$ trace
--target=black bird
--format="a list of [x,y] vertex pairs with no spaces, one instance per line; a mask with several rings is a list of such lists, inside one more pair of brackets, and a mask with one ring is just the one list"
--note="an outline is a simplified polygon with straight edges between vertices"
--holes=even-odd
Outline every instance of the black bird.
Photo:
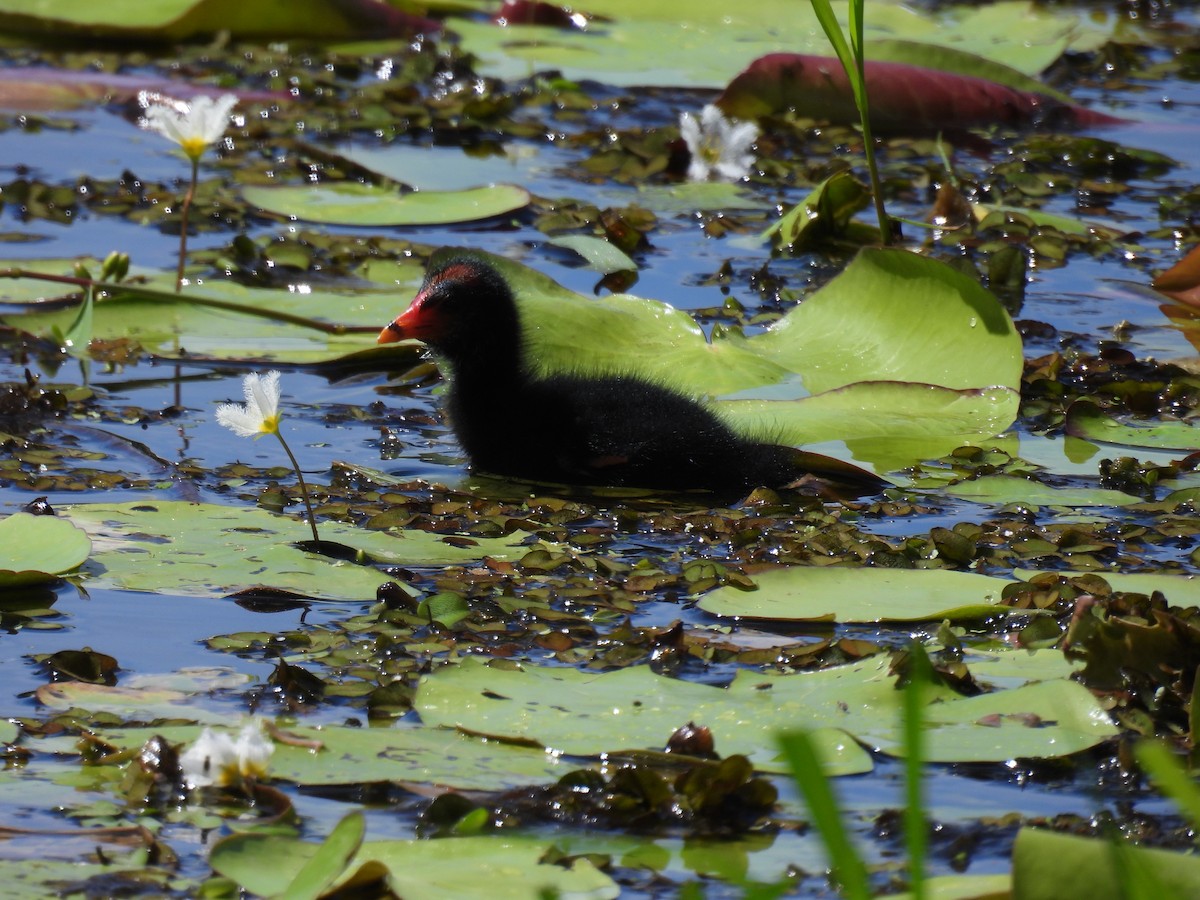
[[876,476],[840,460],[739,436],[704,404],[680,392],[633,375],[535,374],[526,357],[523,331],[513,293],[499,272],[480,259],[459,255],[433,267],[408,309],[380,332],[379,344],[411,338],[423,341],[449,370],[448,409],[451,426],[475,468],[497,474],[536,480],[591,485],[616,485],[675,490],[746,490],[761,486],[790,488],[813,474],[853,494],[876,493],[886,484]]

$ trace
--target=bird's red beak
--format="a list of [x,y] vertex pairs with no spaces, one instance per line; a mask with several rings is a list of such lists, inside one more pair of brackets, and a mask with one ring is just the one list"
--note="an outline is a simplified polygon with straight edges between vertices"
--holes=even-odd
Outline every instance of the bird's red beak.
[[407,339],[415,339],[425,341],[441,332],[443,328],[442,318],[433,307],[432,303],[426,304],[428,290],[423,289],[415,297],[406,311],[382,329],[377,339],[377,343],[389,343]]
[[420,308],[415,301],[406,311],[382,329],[377,338],[377,343],[381,344],[395,342],[406,339],[419,337]]

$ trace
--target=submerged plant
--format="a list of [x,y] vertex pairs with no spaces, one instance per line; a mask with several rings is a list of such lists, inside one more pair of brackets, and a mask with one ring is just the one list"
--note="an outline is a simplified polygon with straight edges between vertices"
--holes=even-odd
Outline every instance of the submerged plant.
[[272,434],[276,436],[288,457],[297,476],[314,541],[320,541],[308,490],[299,463],[281,433],[279,427],[281,416],[278,408],[281,394],[279,371],[272,370],[264,376],[257,373],[250,373],[244,378],[243,387],[246,404],[226,403],[217,406],[216,415],[218,423],[230,429],[240,436],[257,438],[266,434]]
[[694,181],[708,181],[714,173],[727,180],[739,180],[748,175],[755,156],[749,150],[760,133],[758,127],[750,122],[736,123],[729,120],[717,106],[709,104],[703,108],[699,122],[690,112],[682,113],[680,117],[680,131],[691,156],[687,177]]
[[237,95],[227,94],[217,98],[206,96],[195,97],[190,103],[143,92],[138,99],[145,109],[145,116],[139,121],[143,127],[156,132],[179,145],[191,163],[191,179],[181,207],[180,240],[176,285],[176,292],[182,290],[190,209],[198,182],[199,163],[206,150],[223,136],[228,126],[230,113],[238,101]]

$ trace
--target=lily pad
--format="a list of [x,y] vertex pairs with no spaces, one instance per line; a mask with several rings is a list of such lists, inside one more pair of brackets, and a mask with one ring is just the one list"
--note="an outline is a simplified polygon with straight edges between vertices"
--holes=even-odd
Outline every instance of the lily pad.
[[0,520],[0,589],[19,587],[51,581],[61,575],[76,569],[88,559],[92,545],[87,533],[66,520],[55,517],[19,512]]
[[[653,0],[592,0],[585,11],[607,19],[581,32],[536,26],[500,28],[488,22],[455,20],[451,26],[468,50],[479,57],[479,71],[500,77],[526,78],[531,70],[553,69],[574,80],[593,79],[612,85],[654,85],[662,87],[721,88],[758,56],[778,51],[828,53],[829,47],[811,7],[782,0],[768,0],[738,9],[718,0]],[[935,13],[896,3],[874,3],[865,21],[868,57],[872,58],[871,40],[902,38],[947,46],[1007,65],[1031,77],[1046,68],[1067,49],[1092,49],[1111,35],[1111,29],[1087,27],[1083,16],[1020,2],[1000,2],[984,6],[952,5],[939,7]]]
[[747,591],[728,585],[705,594],[697,605],[713,615],[791,621],[867,622],[966,621],[1006,614],[1006,608],[998,604],[1006,579],[949,570],[909,570],[828,566],[794,566],[769,569],[752,575],[757,590]]
[[[487,897],[502,900],[536,900],[541,897],[554,896],[601,899],[618,897],[619,886],[585,859],[577,859],[569,867],[541,862],[553,845],[544,839],[508,834],[424,840],[365,842],[346,868],[350,872],[374,862],[384,867],[391,892],[408,900],[440,900],[445,897]],[[215,845],[210,861],[214,869],[258,896],[279,896],[323,846],[286,836],[247,833],[232,836]]]
[[1129,446],[1192,452],[1200,446],[1200,430],[1188,423],[1181,421],[1166,421],[1139,423],[1123,423],[1107,415],[1093,401],[1077,400],[1068,408],[1064,426],[1067,434],[1088,440]]
[[[1100,576],[1115,590],[1149,595],[1157,591],[1162,593],[1171,605],[1183,608],[1200,606],[1200,580],[1193,576],[1160,574],[1151,572],[1121,573],[1100,570],[1094,573]],[[1015,577],[1028,580],[1041,573],[1037,570],[1025,569],[1018,569],[1013,571]]]
[[80,0],[31,5],[20,0],[0,0],[0,25],[7,33],[44,34],[93,41],[97,39],[176,42],[205,35],[228,33],[240,39],[285,39],[289,37],[327,40],[372,34],[407,35],[420,31],[429,32],[439,29],[438,23],[390,8],[386,4],[340,3],[323,0],[301,0],[284,6],[248,4],[234,0],[158,0],[152,3],[120,2],[102,9]]
[[[293,728],[288,731],[304,741],[317,742],[322,748],[315,752],[307,747],[277,741],[270,762],[270,778],[308,787],[322,787],[392,782],[439,785],[456,789],[498,791],[525,785],[552,783],[579,766],[536,748],[465,735],[453,729],[404,725],[387,728],[359,728],[331,725],[320,728]],[[122,748],[135,749],[157,734],[174,744],[192,743],[200,734],[200,726],[172,726],[164,728],[133,728],[103,732],[104,739]]]
[[435,225],[475,221],[505,214],[524,208],[530,201],[529,191],[514,185],[494,185],[457,191],[413,191],[402,195],[393,187],[348,182],[307,186],[247,186],[242,189],[243,199],[261,209],[294,219],[325,224],[368,227]]
[[1085,507],[1118,507],[1132,505],[1143,501],[1139,498],[1113,489],[1078,487],[1055,487],[1035,480],[1009,475],[992,475],[958,483],[945,488],[945,493],[951,496],[983,503],[998,505],[1021,503],[1038,506]]
[[[877,657],[833,668],[784,676],[739,672],[727,689],[662,677],[641,665],[603,674],[529,666],[505,668],[469,658],[423,678],[414,705],[425,722],[462,726],[477,732],[529,737],[562,752],[583,755],[633,748],[661,747],[672,729],[691,720],[710,728],[720,754],[743,753],[761,770],[784,771],[786,766],[771,741],[774,732],[798,727],[840,729],[875,751],[898,755],[902,746],[899,718],[900,696],[886,658]],[[938,762],[992,762],[1016,758],[1051,758],[1080,751],[1117,735],[1117,730],[1091,693],[1073,681],[1054,679],[967,698],[941,686],[928,692],[926,760]]]
[[635,261],[617,247],[604,239],[587,235],[565,235],[548,239],[546,243],[574,251],[586,261],[589,268],[604,274],[626,271],[636,271],[638,267]]
[[[223,596],[247,588],[263,586],[291,591],[311,598],[373,600],[377,588],[388,577],[372,566],[350,564],[302,551],[291,545],[312,537],[303,520],[276,515],[261,509],[175,501],[137,503],[80,505],[67,510],[67,515],[92,535],[97,548],[86,570],[92,585],[187,596]],[[519,547],[526,535],[514,534],[502,539],[472,538],[449,542],[442,536],[423,531],[377,532],[331,523],[321,524],[322,539],[339,541],[371,555],[377,561],[393,564],[432,565],[481,559],[485,556],[512,558],[527,552]]]
[[1054,900],[1066,896],[1088,897],[1094,900],[1119,900],[1128,896],[1125,886],[1133,882],[1147,892],[1146,896],[1177,897],[1196,896],[1200,888],[1200,859],[1191,854],[1125,844],[1125,838],[1119,835],[1113,839],[1123,844],[1115,847],[1112,840],[1090,839],[1043,829],[1022,828],[1018,833],[1013,850],[1012,896],[1028,900]]

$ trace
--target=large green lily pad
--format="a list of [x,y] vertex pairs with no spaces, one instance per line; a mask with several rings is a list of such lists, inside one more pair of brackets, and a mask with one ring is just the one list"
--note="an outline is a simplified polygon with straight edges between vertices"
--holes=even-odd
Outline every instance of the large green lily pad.
[[[485,897],[501,900],[534,900],[549,896],[599,900],[618,897],[619,886],[585,859],[578,859],[569,867],[540,862],[552,845],[549,841],[529,836],[502,834],[498,835],[421,840],[365,842],[346,868],[351,873],[373,861],[386,867],[388,884],[395,895],[410,900],[440,900],[447,897]],[[215,847],[210,862],[216,871],[232,878],[256,895],[279,896],[322,845],[298,841],[291,837],[260,834],[245,834],[233,836]]]
[[[745,753],[760,770],[781,771],[786,767],[773,747],[774,732],[800,727],[841,729],[874,750],[898,756],[902,745],[899,720],[900,698],[886,658],[877,657],[844,666],[786,676],[740,672],[726,689],[657,676],[643,666],[598,674],[565,669],[490,666],[471,657],[422,679],[414,705],[425,722],[460,726],[486,733],[518,735],[570,754],[593,754],[621,749],[663,746],[671,730],[692,720],[711,729],[719,754]],[[991,762],[1017,758],[1052,758],[1083,750],[1116,735],[1117,730],[1091,693],[1073,681],[1054,679],[967,698],[941,686],[928,691],[926,759],[938,762]]]
[[[186,596],[221,596],[252,587],[276,588],[319,599],[373,599],[377,588],[388,577],[374,566],[353,564],[298,550],[292,543],[311,539],[311,531],[302,519],[276,515],[257,508],[171,501],[76,505],[65,513],[92,536],[96,549],[85,571],[95,585]],[[383,532],[355,528],[334,523],[321,523],[322,540],[342,542],[389,564],[428,565],[478,560],[486,556],[511,559],[526,552],[518,547],[527,536],[517,533],[501,539],[469,538],[467,544],[420,530]]]
[[241,39],[257,37],[276,40],[297,37],[319,40],[343,39],[369,33],[405,34],[413,28],[405,26],[405,14],[369,5],[336,3],[328,0],[298,0],[284,4],[250,4],[236,0],[155,0],[151,2],[117,1],[102,7],[84,0],[57,0],[32,4],[21,0],[0,0],[0,26],[8,33],[41,33],[92,41],[98,39],[175,42],[203,35],[232,34]]
[[720,587],[704,595],[699,602],[700,608],[714,615],[760,619],[856,622],[883,622],[969,620],[1004,614],[1008,610],[997,603],[1007,580],[978,574],[945,570],[905,570],[881,568],[793,566],[775,568],[753,574],[757,590],[747,591],[731,586]]
[[[381,783],[435,784],[454,789],[499,791],[524,785],[552,783],[579,766],[540,749],[467,736],[453,729],[404,725],[387,728],[359,728],[332,725],[319,728],[293,728],[288,731],[303,740],[319,742],[323,748],[317,752],[305,747],[276,742],[269,769],[270,778],[308,787]],[[138,748],[158,734],[174,744],[192,743],[200,734],[200,726],[174,726],[163,728],[133,728],[104,732],[103,738],[122,748]]]
[[395,188],[350,182],[307,186],[247,186],[242,189],[243,199],[261,209],[291,218],[325,224],[368,227],[434,225],[476,221],[516,211],[528,205],[530,198],[528,191],[515,185],[494,185],[455,191],[416,191],[400,194]]
[[1200,446],[1200,430],[1186,421],[1163,421],[1121,422],[1107,415],[1091,400],[1078,400],[1069,407],[1064,425],[1067,433],[1076,437],[1099,442],[1132,446],[1192,452]]
[[87,533],[66,520],[55,517],[19,512],[0,520],[0,589],[19,587],[51,581],[60,575],[75,570],[86,561],[91,551],[92,545]]
[[1131,845],[1119,832],[1112,840],[1091,839],[1044,829],[1022,828],[1018,833],[1013,851],[1012,891],[1014,897],[1024,900],[1056,900],[1063,897],[1087,897],[1091,900],[1121,900],[1130,896],[1125,887],[1136,884],[1146,897],[1194,897],[1200,894],[1200,859],[1192,854]]
[[[587,5],[586,12],[607,18],[582,32],[535,26],[501,28],[485,21],[453,21],[450,27],[463,38],[464,46],[480,57],[480,70],[501,77],[527,77],[530,70],[556,69],[571,79],[594,79],[608,84],[721,88],[756,57],[773,52],[827,53],[831,50],[809,5],[773,0],[738,9],[718,0],[653,0],[597,0]],[[1082,17],[1066,11],[1048,10],[1022,2],[992,3],[981,7],[964,5],[940,7],[935,14],[896,3],[872,3],[865,19],[868,57],[874,59],[870,40],[899,38],[946,46],[1002,63],[1032,76],[1049,66],[1069,46],[1076,50],[1093,47],[1111,33],[1111,28],[1086,26]]]

